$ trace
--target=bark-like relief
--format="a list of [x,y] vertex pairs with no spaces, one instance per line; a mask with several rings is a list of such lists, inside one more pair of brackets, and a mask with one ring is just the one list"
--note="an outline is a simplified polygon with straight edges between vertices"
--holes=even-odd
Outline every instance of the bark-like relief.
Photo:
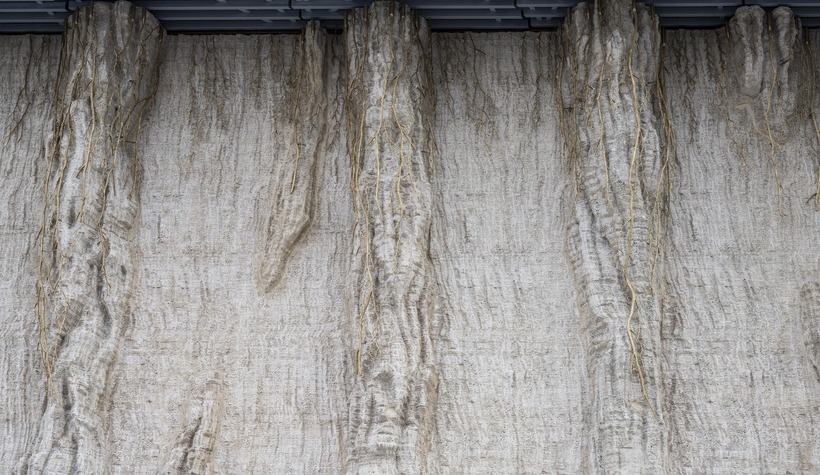
[[42,205],[40,201],[43,166],[34,157],[43,157],[46,141],[43,131],[51,126],[50,106],[59,58],[60,38],[52,36],[4,36],[0,42],[0,66],[3,70],[3,86],[0,90],[0,204],[0,292],[0,400],[0,473],[16,473],[17,467],[34,443],[42,409],[43,381],[42,367],[37,350],[37,333],[31,311],[35,298],[31,291],[37,280],[37,256],[35,245],[41,219]]
[[135,277],[131,244],[139,210],[139,167],[137,147],[142,119],[150,104],[156,85],[159,50],[164,34],[158,22],[146,11],[124,2],[98,3],[80,10],[67,21],[56,92],[53,136],[46,161],[47,179],[44,189],[43,224],[39,240],[41,254],[39,274],[37,316],[40,335],[39,344],[49,385],[37,445],[25,468],[30,473],[109,473],[108,407],[116,363],[131,316]]
[[793,69],[799,62],[799,30],[792,11],[784,6],[774,9],[769,17],[761,7],[740,8],[729,22],[727,34],[731,40],[728,61],[728,69],[734,73],[727,76],[729,99],[739,106],[750,106],[755,109],[762,120],[770,120],[772,124],[761,124],[765,130],[770,127],[780,129],[784,128],[786,118],[795,111],[800,76],[794,73]]
[[660,317],[659,296],[655,284],[661,271],[668,183],[667,168],[671,152],[664,144],[668,123],[664,118],[664,100],[656,95],[659,80],[660,34],[656,17],[645,7],[626,0],[597,2],[594,8],[583,3],[574,9],[565,22],[566,63],[563,68],[561,111],[564,137],[575,175],[574,210],[567,243],[568,259],[575,283],[585,346],[588,388],[584,419],[590,433],[584,449],[584,470],[589,473],[662,473],[665,460],[665,435],[659,383]]
[[666,91],[674,121],[679,158],[672,167],[675,185],[671,199],[663,330],[665,401],[670,472],[689,472],[708,465],[714,472],[811,473],[812,454],[817,452],[812,418],[813,388],[805,383],[814,375],[803,355],[804,333],[799,317],[797,292],[816,269],[817,261],[804,257],[817,255],[813,192],[816,186],[811,118],[807,116],[813,83],[808,48],[788,9],[767,12],[757,7],[741,7],[725,28],[716,30],[667,32],[663,66],[667,72]]
[[811,101],[798,102],[799,97],[811,96],[811,92],[803,89],[817,87],[812,81],[805,81],[807,70],[812,67],[808,60],[811,55],[800,47],[803,40],[791,9],[784,7],[775,8],[769,15],[760,7],[739,8],[727,27],[727,35],[730,40],[727,50],[725,89],[730,125],[739,124],[731,130],[732,136],[742,136],[745,132],[742,128],[752,124],[768,159],[775,185],[778,209],[782,206],[783,186],[780,169],[786,165],[780,162],[780,148],[790,135],[802,132],[802,126],[809,122]]
[[269,214],[268,208],[273,207],[272,213],[264,225],[260,242],[264,249],[259,271],[260,284],[268,292],[272,291],[282,277],[287,259],[293,248],[312,222],[317,155],[325,138],[327,126],[326,117],[328,91],[325,87],[327,45],[326,34],[319,26],[318,22],[311,22],[301,35],[289,100],[289,118],[291,122],[291,142],[285,144],[284,156],[288,158],[288,165],[280,166],[280,175],[275,177],[274,190],[271,198],[260,200],[260,215],[265,216]]
[[353,282],[355,286],[351,323],[356,380],[351,393],[347,445],[347,473],[399,474],[424,472],[426,455],[432,429],[437,382],[432,356],[431,320],[433,313],[434,280],[428,253],[432,203],[430,176],[433,142],[430,128],[435,114],[430,63],[430,34],[425,22],[406,7],[393,3],[377,3],[351,13],[346,19],[345,38],[348,72],[346,101],[348,140],[357,223],[355,229]]
[[191,475],[209,474],[213,472],[212,462],[221,420],[224,410],[224,384],[220,375],[216,375],[205,384],[201,392],[195,396],[192,404],[189,409],[185,426],[178,436],[175,444],[171,451],[163,472],[168,475],[186,474]]
[[801,305],[800,310],[805,349],[804,353],[809,374],[814,378],[817,383],[820,383],[820,281],[806,283],[801,289],[800,295]]
[[809,119],[814,133],[814,147],[816,168],[815,166],[816,175],[814,197],[815,211],[820,211],[820,89],[820,62],[816,58],[819,56],[814,52],[820,49],[820,30],[816,29],[811,31],[811,33],[807,32],[803,39],[803,48],[805,61],[808,63],[808,72],[807,76],[810,78],[808,100],[807,102]]

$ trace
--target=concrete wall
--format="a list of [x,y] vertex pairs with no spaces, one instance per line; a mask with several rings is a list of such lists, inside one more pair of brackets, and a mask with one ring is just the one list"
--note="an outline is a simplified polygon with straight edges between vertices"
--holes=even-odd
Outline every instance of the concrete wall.
[[385,2],[353,12],[342,35],[329,35],[312,25],[300,35],[166,36],[151,15],[124,2],[96,5],[73,16],[64,37],[0,36],[0,131],[0,318],[0,473],[721,473],[816,473],[820,468],[820,224],[819,171],[820,34],[797,28],[788,9],[741,8],[725,29],[663,32],[649,10],[621,0],[575,7],[560,32],[494,33],[433,33],[407,8]]

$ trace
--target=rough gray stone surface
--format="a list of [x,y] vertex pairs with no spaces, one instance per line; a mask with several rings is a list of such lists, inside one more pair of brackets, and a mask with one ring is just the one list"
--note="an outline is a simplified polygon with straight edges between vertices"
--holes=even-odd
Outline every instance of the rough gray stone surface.
[[0,473],[493,473],[817,473],[820,468],[820,145],[820,33],[797,28],[788,9],[741,8],[726,28],[709,31],[660,31],[650,10],[621,0],[577,6],[559,32],[497,33],[432,33],[408,8],[384,2],[351,13],[343,35],[329,35],[312,25],[300,35],[164,36],[150,17],[122,1],[79,12],[65,37],[0,37],[0,237]]

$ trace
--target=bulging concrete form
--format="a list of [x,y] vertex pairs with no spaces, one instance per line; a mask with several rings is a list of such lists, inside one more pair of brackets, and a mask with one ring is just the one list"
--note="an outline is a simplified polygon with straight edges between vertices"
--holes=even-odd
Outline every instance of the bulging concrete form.
[[740,7],[726,27],[712,30],[663,30],[653,9],[624,0],[574,6],[557,32],[436,32],[408,5],[380,1],[347,13],[342,34],[330,34],[313,22],[297,35],[168,35],[150,12],[126,2],[96,3],[71,15],[63,36],[0,36],[0,147],[0,473],[182,473],[429,474],[477,473],[818,473],[820,457],[820,31],[800,29],[789,8]]

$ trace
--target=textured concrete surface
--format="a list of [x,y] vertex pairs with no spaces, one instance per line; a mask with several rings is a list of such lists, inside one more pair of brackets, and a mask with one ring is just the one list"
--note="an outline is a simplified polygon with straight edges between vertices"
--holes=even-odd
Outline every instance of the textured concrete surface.
[[117,361],[130,323],[134,286],[133,245],[139,206],[139,168],[137,149],[144,115],[151,106],[156,83],[159,48],[164,33],[152,15],[123,1],[112,6],[97,4],[74,15],[66,27],[54,97],[53,134],[46,149],[43,215],[43,224],[38,237],[40,244],[36,307],[40,349],[47,383],[44,409],[36,444],[30,459],[21,467],[35,473],[99,473],[108,470],[112,435],[109,411]]
[[742,9],[724,32],[676,32],[667,36],[668,96],[678,150],[670,205],[666,299],[662,333],[665,361],[665,409],[669,431],[669,458],[676,472],[696,473],[709,466],[712,473],[812,473],[820,469],[819,431],[820,417],[820,382],[810,360],[818,344],[816,303],[810,303],[820,277],[820,211],[815,200],[820,154],[817,132],[809,114],[819,115],[817,61],[820,36],[816,30],[805,36],[794,28],[789,10],[779,8],[769,19],[758,9]]
[[352,294],[354,316],[355,379],[349,403],[346,469],[347,473],[380,474],[421,473],[433,433],[438,377],[434,368],[433,323],[435,292],[430,253],[432,203],[431,168],[433,149],[434,96],[430,58],[430,34],[425,23],[406,6],[383,2],[357,11],[347,18],[344,38],[347,63],[346,102],[348,141],[356,222],[353,246],[353,277],[357,285]]
[[[337,130],[327,133],[322,144],[306,143],[297,165],[297,135],[307,119],[292,116],[294,97],[306,94],[291,78],[298,74],[299,50],[320,45],[289,36],[168,37],[155,106],[144,131],[141,231],[135,240],[140,256],[133,327],[122,354],[122,374],[114,398],[112,423],[119,431],[137,436],[116,441],[113,466],[114,473],[156,473],[161,466],[182,474],[193,465],[218,473],[339,473],[344,454],[339,438],[346,432],[346,388],[353,368],[348,353],[346,297],[354,220],[344,139]],[[343,123],[340,43],[323,53],[334,59],[320,74],[327,90],[317,92],[327,97],[326,123]],[[313,217],[288,253],[271,253],[270,236],[297,236],[289,229],[271,231],[272,226],[293,226],[303,209]],[[310,187],[291,189],[295,166],[302,181],[310,153],[317,153],[313,186],[317,191],[311,207],[305,207],[293,194],[309,200]],[[266,257],[284,258],[282,280],[272,279]],[[180,470],[180,442],[196,450],[195,461],[189,456]],[[272,216],[286,216],[282,223],[271,223]],[[324,98],[306,97],[307,104]]]
[[300,35],[164,36],[149,16],[123,2],[98,5],[77,15],[65,37],[0,37],[0,67],[6,80],[0,91],[0,312],[0,473],[719,473],[816,473],[820,468],[820,200],[817,195],[820,169],[820,34],[796,28],[789,9],[741,8],[727,28],[709,31],[660,31],[650,10],[622,0],[577,6],[560,32],[434,34],[407,8],[382,2],[349,15],[344,35],[329,35],[312,25]]
[[432,223],[431,257],[438,285],[437,313],[440,329],[436,335],[439,400],[436,413],[436,433],[429,465],[431,473],[578,473],[585,430],[582,416],[585,360],[572,280],[565,256],[568,200],[572,199],[571,169],[562,152],[554,88],[561,40],[557,33],[497,34],[435,34],[433,51],[437,101],[435,135],[438,152],[432,177],[435,205]]
[[3,135],[0,171],[0,287],[0,389],[0,472],[13,473],[27,457],[37,436],[42,416],[42,401],[45,380],[42,360],[38,353],[38,323],[36,313],[39,249],[38,233],[43,217],[43,179],[46,167],[45,152],[52,124],[51,99],[57,75],[60,50],[60,37],[21,37],[6,37],[0,43],[0,62],[3,66],[3,85],[0,89],[0,129]]
[[656,265],[663,256],[662,241],[668,189],[669,156],[663,134],[663,101],[652,104],[660,72],[660,34],[656,19],[645,6],[634,7],[627,2],[605,2],[592,11],[586,4],[574,9],[565,27],[568,48],[562,78],[561,105],[570,162],[576,172],[567,241],[567,258],[576,288],[589,391],[584,394],[584,420],[589,432],[583,448],[583,468],[585,472],[619,473],[661,473],[664,462],[664,416],[659,410],[659,348],[661,315],[656,283]]

